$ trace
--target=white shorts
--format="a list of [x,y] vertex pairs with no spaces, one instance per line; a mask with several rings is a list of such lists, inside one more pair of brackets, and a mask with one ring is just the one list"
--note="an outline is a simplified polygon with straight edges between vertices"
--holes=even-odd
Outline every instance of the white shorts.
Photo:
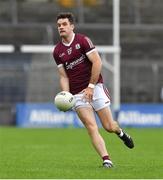
[[91,103],[85,101],[85,99],[83,99],[83,94],[85,93],[79,93],[74,95],[76,100],[76,102],[74,108],[73,108],[74,110],[81,107],[91,107],[91,106],[93,107],[95,111],[97,111],[104,108],[105,107],[109,106],[110,104],[110,97],[108,89],[101,83],[97,83],[99,84],[96,84],[94,90],[93,99]]

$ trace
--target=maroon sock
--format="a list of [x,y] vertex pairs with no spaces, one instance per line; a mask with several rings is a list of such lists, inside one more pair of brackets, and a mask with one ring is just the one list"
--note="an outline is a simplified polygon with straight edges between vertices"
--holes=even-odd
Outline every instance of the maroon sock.
[[102,157],[103,161],[106,160],[110,160],[109,156],[107,155],[106,155]]

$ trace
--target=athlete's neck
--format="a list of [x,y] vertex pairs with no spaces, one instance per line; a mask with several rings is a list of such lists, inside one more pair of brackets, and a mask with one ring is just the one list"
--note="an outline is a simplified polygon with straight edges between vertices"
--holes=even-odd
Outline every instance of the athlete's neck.
[[62,42],[65,44],[71,44],[74,38],[75,34],[73,31],[68,37],[64,37],[62,38]]

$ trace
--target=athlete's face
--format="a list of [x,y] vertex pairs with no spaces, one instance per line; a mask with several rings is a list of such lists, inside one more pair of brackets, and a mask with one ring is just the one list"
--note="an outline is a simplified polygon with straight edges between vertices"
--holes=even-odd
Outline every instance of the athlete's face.
[[67,19],[69,18],[65,18],[63,19],[59,19],[57,22],[58,31],[60,36],[64,38],[68,37],[73,31],[74,27],[74,25],[70,23],[71,22]]

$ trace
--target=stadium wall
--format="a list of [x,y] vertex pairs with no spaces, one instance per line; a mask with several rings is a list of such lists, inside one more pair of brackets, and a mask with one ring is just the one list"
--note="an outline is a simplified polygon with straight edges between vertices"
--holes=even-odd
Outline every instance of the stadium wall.
[[[16,113],[16,125],[19,127],[36,127],[34,128],[41,127],[62,128],[72,127],[79,128],[83,127],[83,125],[79,119],[74,111],[62,112],[61,112],[55,107],[53,103],[49,103],[37,104],[27,103],[29,104],[17,104]],[[117,119],[120,125],[124,127],[163,127],[163,105],[161,104],[122,104],[119,112],[118,119]],[[101,124],[98,118],[96,116],[97,123],[100,128]]]

